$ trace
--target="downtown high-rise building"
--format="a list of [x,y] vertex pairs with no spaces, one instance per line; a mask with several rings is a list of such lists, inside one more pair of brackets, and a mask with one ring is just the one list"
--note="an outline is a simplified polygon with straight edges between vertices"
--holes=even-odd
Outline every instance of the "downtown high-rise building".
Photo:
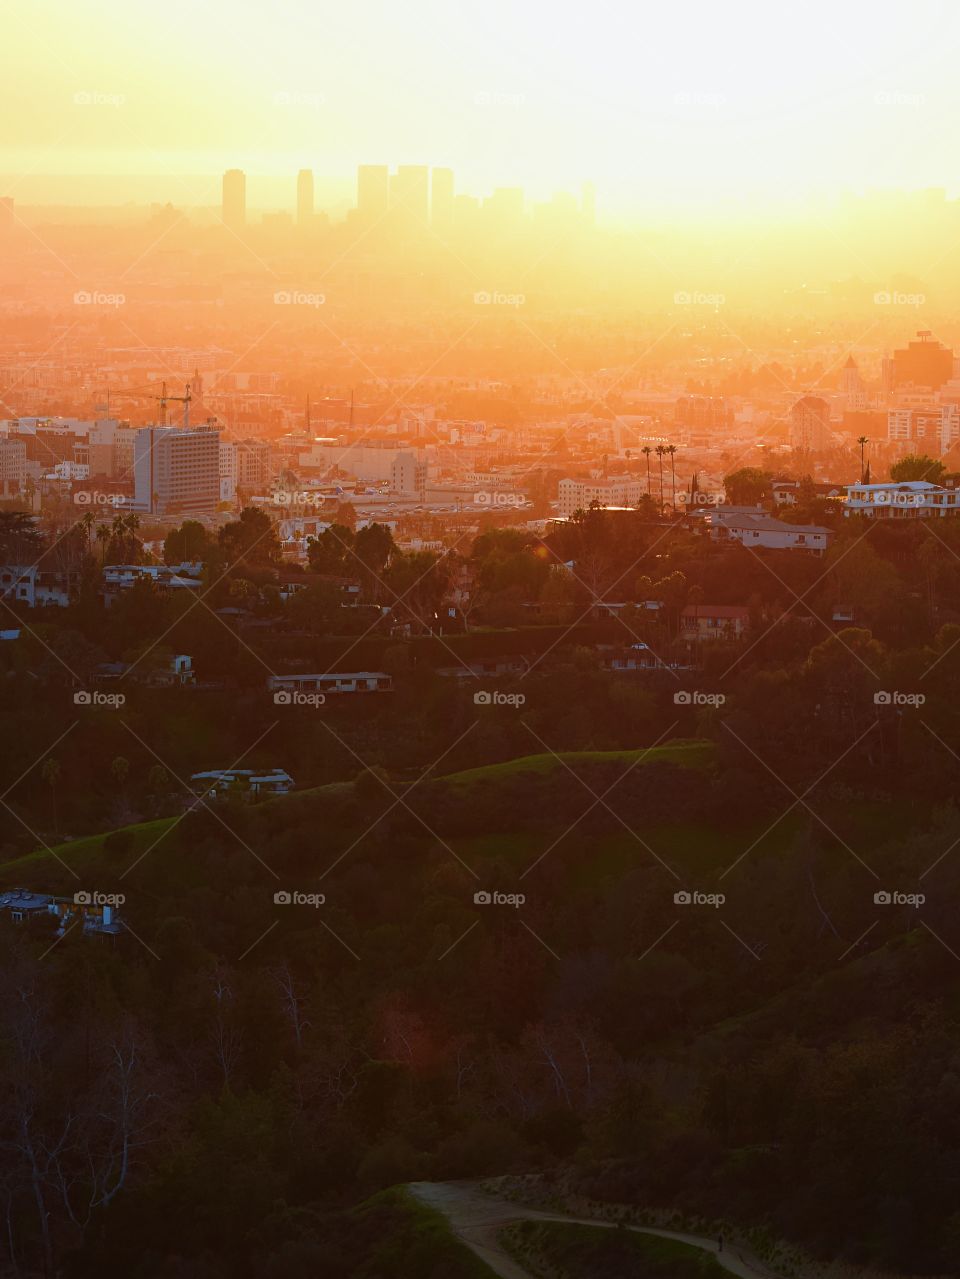
[[222,184],[222,220],[225,226],[235,231],[243,228],[246,223],[246,182],[245,173],[237,168],[224,172]]
[[389,173],[387,165],[359,165],[357,172],[357,215],[365,224],[372,224],[384,218],[389,206]]
[[411,229],[422,230],[429,225],[429,205],[430,189],[429,170],[428,166],[401,165],[390,179],[390,206],[396,217],[397,224]]
[[299,226],[304,227],[310,225],[314,216],[314,176],[312,170],[303,169],[298,172],[297,183],[297,222]]

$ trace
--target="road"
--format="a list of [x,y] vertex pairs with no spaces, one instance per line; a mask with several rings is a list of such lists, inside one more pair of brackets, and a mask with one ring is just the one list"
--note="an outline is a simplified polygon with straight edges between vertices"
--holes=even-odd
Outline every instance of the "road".
[[[470,1184],[418,1182],[409,1184],[410,1192],[423,1203],[446,1216],[453,1232],[502,1279],[532,1279],[530,1273],[504,1251],[499,1241],[499,1233],[504,1226],[519,1220],[551,1221],[614,1228],[614,1223],[533,1209],[483,1193]],[[717,1239],[649,1227],[629,1226],[634,1231],[680,1241],[712,1253],[724,1268],[741,1279],[776,1279],[758,1260],[736,1250],[719,1250]]]

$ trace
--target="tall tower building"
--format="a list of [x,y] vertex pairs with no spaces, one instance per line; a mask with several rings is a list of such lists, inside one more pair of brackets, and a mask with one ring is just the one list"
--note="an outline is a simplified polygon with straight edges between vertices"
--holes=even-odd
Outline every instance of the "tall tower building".
[[246,180],[243,170],[234,169],[224,172],[222,190],[222,222],[231,230],[240,230],[246,225]]
[[412,229],[421,230],[427,227],[429,218],[429,166],[408,166],[399,166],[390,183],[390,204],[397,214],[398,223]]
[[303,169],[298,172],[297,183],[297,224],[302,227],[308,226],[312,222],[314,214],[314,178],[312,170]]
[[378,221],[386,215],[389,204],[389,180],[388,167],[384,165],[359,165],[357,172],[357,210],[359,218],[367,224]]
[[440,234],[448,233],[453,226],[454,206],[454,175],[450,168],[432,168],[431,179],[431,225]]

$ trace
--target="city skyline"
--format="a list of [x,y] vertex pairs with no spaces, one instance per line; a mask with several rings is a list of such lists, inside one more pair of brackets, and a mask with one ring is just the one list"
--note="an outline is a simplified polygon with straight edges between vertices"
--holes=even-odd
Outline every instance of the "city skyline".
[[[17,177],[46,171],[54,154],[61,173],[73,173],[77,203],[96,200],[94,173],[177,173],[191,180],[232,167],[275,175],[305,167],[340,174],[379,154],[397,164],[417,163],[418,155],[455,169],[468,189],[523,184],[540,196],[576,176],[595,181],[618,216],[645,209],[747,202],[779,207],[849,189],[943,186],[957,192],[949,123],[960,94],[947,53],[960,31],[960,14],[941,0],[926,0],[912,8],[812,5],[786,41],[773,15],[756,0],[742,0],[721,16],[702,2],[682,14],[658,10],[634,33],[626,7],[608,3],[589,24],[560,13],[549,38],[529,18],[518,21],[501,0],[451,15],[432,2],[403,22],[378,0],[366,12],[326,14],[328,40],[316,47],[325,20],[306,3],[287,4],[264,32],[253,4],[235,5],[230,26],[192,12],[179,0],[167,7],[157,34],[191,31],[174,74],[159,53],[145,54],[130,22],[143,3],[128,12],[111,0],[78,28],[77,14],[61,0],[9,5],[11,48],[19,51],[3,89],[11,106],[30,100],[30,112],[7,112],[0,128],[0,172]],[[42,56],[45,17],[73,41],[69,58]],[[190,110],[180,85],[191,78]],[[470,22],[471,38],[464,41],[458,23]]]

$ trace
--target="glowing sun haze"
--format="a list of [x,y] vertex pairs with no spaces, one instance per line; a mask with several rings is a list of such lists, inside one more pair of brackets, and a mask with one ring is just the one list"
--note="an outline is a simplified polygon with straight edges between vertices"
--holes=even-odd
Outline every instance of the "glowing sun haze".
[[[522,185],[534,196],[593,179],[607,208],[693,206],[749,199],[769,204],[872,187],[944,186],[954,193],[959,5],[943,0],[874,3],[822,1],[787,7],[756,0],[725,3],[549,3],[352,0],[338,5],[312,0],[235,0],[228,4],[135,0],[7,0],[2,6],[4,61],[0,170],[8,179],[24,174],[215,174],[234,165],[254,174],[290,174],[303,167],[346,179],[359,162],[450,164],[460,188],[483,194],[495,186]],[[73,199],[94,198],[76,179],[69,185]]]

